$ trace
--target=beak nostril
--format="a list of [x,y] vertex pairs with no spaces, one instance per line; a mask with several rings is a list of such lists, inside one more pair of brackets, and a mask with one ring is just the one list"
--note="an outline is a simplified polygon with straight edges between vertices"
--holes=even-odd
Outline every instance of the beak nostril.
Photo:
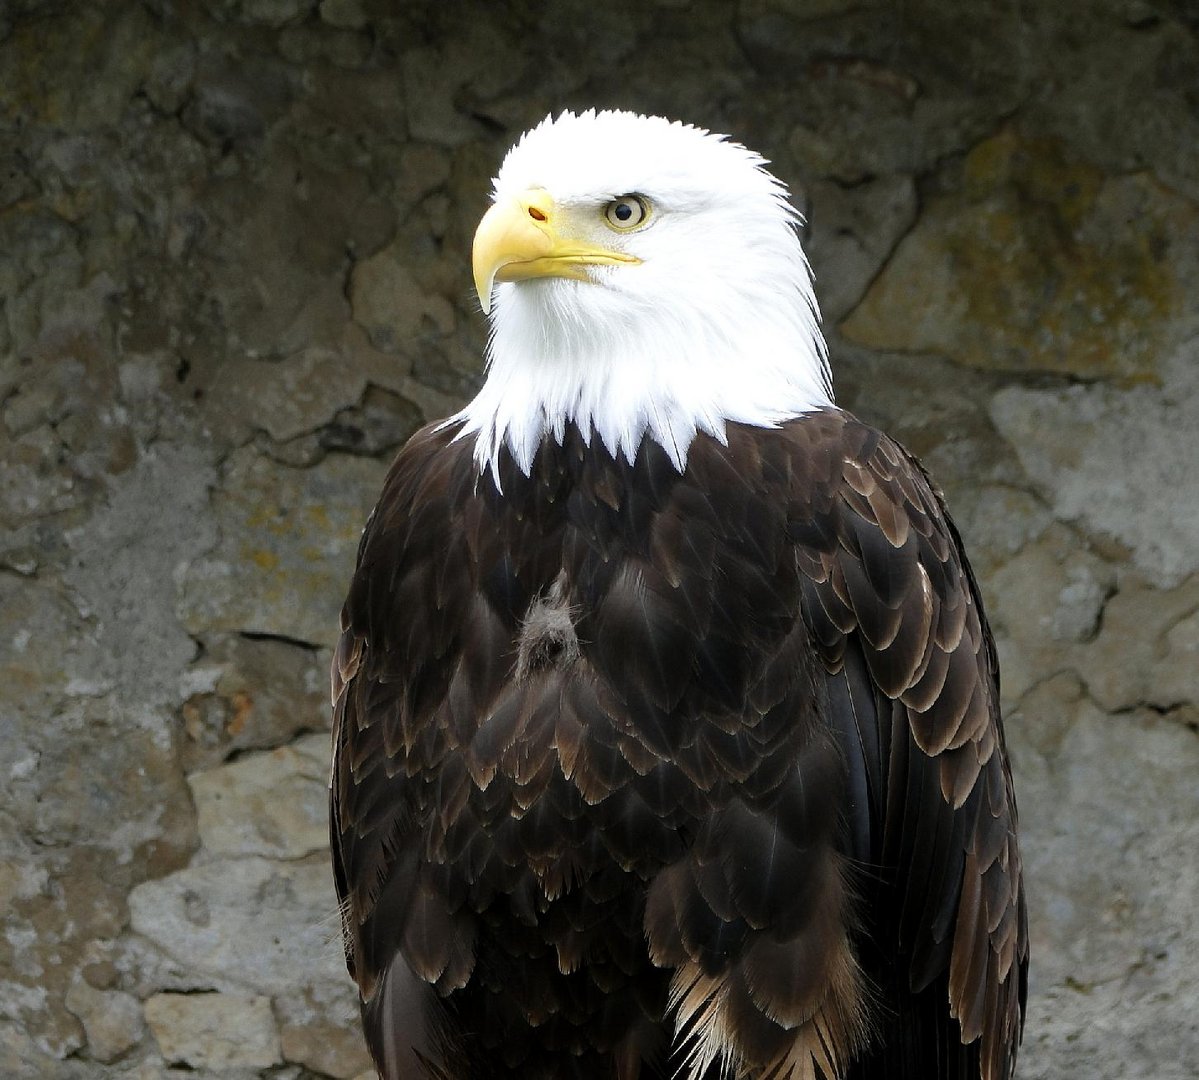
[[547,217],[545,213],[535,206],[529,206],[527,209],[529,215],[534,221],[543,222],[547,220]]

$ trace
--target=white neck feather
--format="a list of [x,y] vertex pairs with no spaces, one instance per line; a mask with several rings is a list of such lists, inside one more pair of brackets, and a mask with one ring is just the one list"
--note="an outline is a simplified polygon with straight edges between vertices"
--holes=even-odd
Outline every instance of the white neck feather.
[[486,381],[476,398],[452,419],[465,422],[458,437],[475,436],[475,456],[481,468],[496,470],[499,451],[506,443],[519,467],[527,474],[539,445],[548,434],[561,442],[567,424],[573,421],[587,438],[593,430],[611,454],[632,460],[646,435],[661,444],[681,472],[696,432],[704,432],[724,442],[726,421],[766,427],[832,403],[825,344],[812,309],[803,295],[750,297],[733,302],[732,285],[716,284],[725,294],[721,303],[685,311],[663,307],[609,312],[610,318],[592,322],[570,315],[570,298],[555,295],[604,290],[592,284],[555,280],[502,285],[494,310]]

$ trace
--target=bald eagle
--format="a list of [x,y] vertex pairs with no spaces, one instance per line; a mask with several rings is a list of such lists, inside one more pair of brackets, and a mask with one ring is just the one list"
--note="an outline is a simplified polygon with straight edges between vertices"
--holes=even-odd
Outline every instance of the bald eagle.
[[332,851],[349,969],[359,989],[366,1040],[382,1077],[452,1080],[681,1077],[685,1080],[1010,1080],[1024,1018],[1028,948],[1014,797],[1000,718],[996,651],[959,536],[923,467],[896,442],[835,406],[810,276],[786,190],[744,146],[694,127],[618,111],[548,117],[507,153],[473,245],[474,282],[491,330],[483,389],[459,414],[419,431],[398,455],[363,534],[333,665]]

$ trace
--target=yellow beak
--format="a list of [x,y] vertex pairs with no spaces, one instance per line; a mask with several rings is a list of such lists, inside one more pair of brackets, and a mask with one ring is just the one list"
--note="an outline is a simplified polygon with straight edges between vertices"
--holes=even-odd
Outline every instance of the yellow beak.
[[591,280],[585,266],[635,264],[641,262],[637,257],[560,234],[566,215],[543,189],[530,189],[517,198],[503,201],[492,206],[483,217],[476,231],[473,247],[473,270],[476,289],[485,315],[490,312],[495,281],[512,281],[541,277],[560,277],[583,281]]

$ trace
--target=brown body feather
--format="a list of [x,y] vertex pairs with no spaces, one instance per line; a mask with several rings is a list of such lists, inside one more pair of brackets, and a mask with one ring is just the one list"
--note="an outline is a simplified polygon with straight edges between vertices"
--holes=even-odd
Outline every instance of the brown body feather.
[[547,439],[527,476],[501,457],[499,491],[452,428],[421,431],[400,454],[363,538],[333,669],[335,715],[332,838],[349,967],[360,988],[367,1039],[384,1077],[744,1077],[762,1080],[1009,1080],[1023,1019],[1027,940],[1011,781],[1003,751],[994,649],[958,537],[921,469],[900,447],[845,413],[827,408],[772,430],[731,425],[727,446],[700,435],[681,475],[648,439],[630,465],[568,429],[562,445]]

